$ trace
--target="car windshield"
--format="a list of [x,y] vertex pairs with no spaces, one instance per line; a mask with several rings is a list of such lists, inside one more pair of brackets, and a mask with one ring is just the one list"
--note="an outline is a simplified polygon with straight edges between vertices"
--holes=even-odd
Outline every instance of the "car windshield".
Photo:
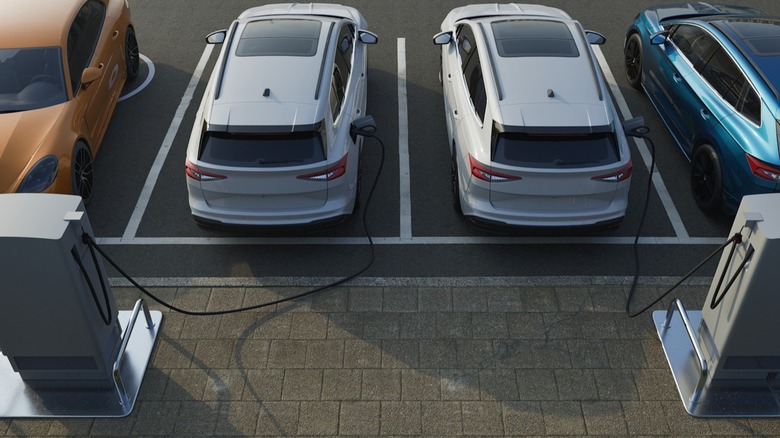
[[575,168],[592,167],[615,163],[620,159],[615,135],[611,132],[607,132],[584,134],[563,134],[547,135],[505,132],[494,135],[493,148],[492,153],[494,162],[520,167],[541,168]]
[[59,47],[45,47],[40,48],[0,49],[0,113],[23,111],[36,109],[55,105],[65,102],[67,98],[64,83],[61,52]]
[[271,167],[296,166],[324,161],[325,157],[323,143],[319,132],[312,131],[279,134],[243,134],[223,132],[205,132],[199,159],[207,163],[226,166],[239,167]]

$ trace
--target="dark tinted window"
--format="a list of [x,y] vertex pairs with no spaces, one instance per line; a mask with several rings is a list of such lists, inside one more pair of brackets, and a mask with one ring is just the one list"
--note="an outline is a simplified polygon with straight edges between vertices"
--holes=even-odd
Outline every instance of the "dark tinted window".
[[549,56],[562,57],[578,57],[579,53],[571,33],[565,23],[543,20],[511,20],[492,23],[492,29],[499,56],[504,57]]
[[321,22],[312,20],[284,19],[273,19],[271,20],[262,20],[248,23],[245,27],[240,38],[236,52],[236,56],[314,56],[317,50],[321,26]]
[[713,54],[701,73],[704,78],[715,90],[718,94],[738,111],[756,124],[760,124],[760,100],[741,71],[727,53],[719,48]]
[[476,113],[481,121],[484,121],[487,99],[479,52],[474,41],[474,36],[470,27],[462,25],[458,29],[458,47],[461,57],[463,74],[466,82],[467,90],[474,106]]
[[777,56],[780,52],[780,22],[776,19],[761,19],[755,18],[748,20],[741,20],[737,19],[725,21],[724,24],[728,25],[745,43],[751,50],[755,54],[761,56]]
[[55,105],[66,101],[67,97],[61,59],[61,52],[59,47],[47,47],[45,48],[0,49],[0,113],[4,112],[21,111]]
[[334,121],[338,116],[342,108],[347,86],[352,65],[352,57],[354,46],[354,26],[350,24],[344,24],[340,29],[335,50],[334,69],[332,74],[330,94],[329,98]]
[[718,44],[709,34],[699,27],[686,25],[680,25],[672,28],[671,38],[672,42],[677,46],[680,51],[689,61],[697,71],[701,71]]
[[202,142],[201,153],[199,159],[205,162],[218,165],[241,167],[277,167],[302,165],[324,161],[325,157],[323,144],[319,132],[306,132],[283,134],[238,134],[219,132],[206,132]]
[[95,0],[89,0],[80,10],[77,14],[68,33],[67,54],[71,84],[74,94],[75,94],[81,82],[81,76],[84,69],[88,67],[94,53],[104,21],[105,15],[105,5],[99,1]]
[[539,135],[520,133],[498,133],[494,130],[492,160],[499,163],[520,167],[541,168],[575,168],[590,167],[609,164],[619,161],[619,154],[615,136],[612,132],[577,135]]

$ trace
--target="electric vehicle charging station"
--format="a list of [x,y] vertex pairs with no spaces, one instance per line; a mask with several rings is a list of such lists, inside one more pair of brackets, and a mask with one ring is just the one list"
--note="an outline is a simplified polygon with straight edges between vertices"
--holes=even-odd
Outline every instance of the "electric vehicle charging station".
[[[737,236],[733,248],[723,252],[702,311],[686,311],[677,298],[667,311],[654,311],[653,317],[661,342],[681,397],[688,414],[698,417],[780,417],[780,381],[776,378],[780,370],[780,344],[774,338],[780,331],[778,312],[780,308],[780,274],[777,261],[780,257],[780,194],[745,195],[733,223],[730,235]],[[673,321],[675,310],[679,311],[680,319]]]
[[[45,194],[0,194],[0,253],[4,254],[0,269],[0,350],[5,358],[0,358],[0,417],[120,417],[128,415],[132,410],[162,322],[161,311],[150,312],[142,300],[137,302],[133,311],[118,311],[101,259],[83,238],[93,234],[81,197],[76,196]],[[142,311],[146,320],[146,329],[133,330],[134,323]]]

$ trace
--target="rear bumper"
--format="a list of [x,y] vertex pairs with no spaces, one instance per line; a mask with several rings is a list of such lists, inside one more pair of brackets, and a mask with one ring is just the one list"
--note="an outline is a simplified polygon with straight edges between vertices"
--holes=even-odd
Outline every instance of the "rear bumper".
[[312,225],[325,224],[339,222],[352,212],[354,204],[354,199],[340,198],[327,202],[321,207],[314,210],[291,210],[257,211],[218,209],[211,207],[204,201],[190,196],[190,207],[193,218],[204,225],[218,227],[267,226],[275,227],[282,226]]

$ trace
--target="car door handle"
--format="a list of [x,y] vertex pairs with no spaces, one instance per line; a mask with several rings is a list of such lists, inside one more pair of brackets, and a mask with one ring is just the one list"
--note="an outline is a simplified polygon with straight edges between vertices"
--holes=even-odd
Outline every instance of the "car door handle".
[[709,120],[710,119],[712,114],[706,109],[701,109],[700,112],[701,117],[705,120]]
[[683,82],[682,81],[682,76],[677,73],[674,73],[673,76],[674,81],[677,83]]
[[120,33],[119,30],[115,30],[112,34],[112,39],[116,40]]

